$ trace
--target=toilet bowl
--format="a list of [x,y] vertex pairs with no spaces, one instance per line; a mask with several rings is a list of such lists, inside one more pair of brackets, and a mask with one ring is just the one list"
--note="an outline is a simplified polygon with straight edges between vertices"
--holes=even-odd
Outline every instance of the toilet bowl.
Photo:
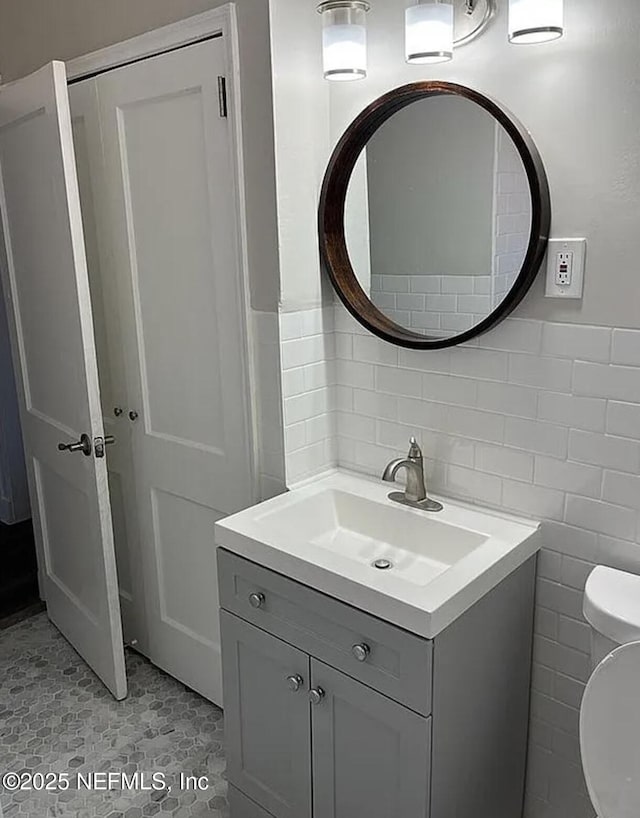
[[640,576],[598,566],[590,575],[585,589],[584,614],[592,629],[592,659],[595,669],[586,687],[580,714],[580,742],[583,767],[590,797],[599,818],[638,818],[640,814]]

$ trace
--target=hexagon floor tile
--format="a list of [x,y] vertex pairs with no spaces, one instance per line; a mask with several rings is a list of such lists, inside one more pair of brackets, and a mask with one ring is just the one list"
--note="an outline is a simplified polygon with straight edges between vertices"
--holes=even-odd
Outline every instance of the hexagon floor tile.
[[[129,697],[118,703],[42,613],[0,633],[0,775],[13,771],[30,781],[33,774],[68,774],[70,789],[57,792],[9,791],[0,784],[0,804],[4,818],[148,818],[228,818],[222,711],[149,663],[146,659],[131,651],[126,651]],[[91,774],[115,773],[117,777],[109,791],[87,789],[92,783]],[[181,774],[206,780],[206,789],[181,788]],[[97,781],[109,786],[105,775]],[[128,776],[128,782],[121,782],[120,775]]]

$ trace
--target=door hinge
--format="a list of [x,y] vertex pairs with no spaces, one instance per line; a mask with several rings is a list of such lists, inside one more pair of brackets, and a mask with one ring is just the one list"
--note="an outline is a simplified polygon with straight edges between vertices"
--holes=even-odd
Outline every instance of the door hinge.
[[221,118],[227,118],[228,116],[227,96],[226,77],[222,76],[218,76],[218,89],[219,111]]

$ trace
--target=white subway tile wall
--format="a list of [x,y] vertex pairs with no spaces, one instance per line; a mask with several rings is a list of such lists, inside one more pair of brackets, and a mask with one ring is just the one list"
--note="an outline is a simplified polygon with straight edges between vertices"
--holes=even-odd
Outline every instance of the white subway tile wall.
[[255,425],[259,499],[264,500],[282,493],[286,486],[285,471],[285,452],[283,444],[283,419],[281,395],[281,355],[278,329],[279,317],[277,313],[251,311],[252,325],[251,342],[253,375],[256,388],[254,397]]
[[[373,378],[373,366],[352,363],[354,341],[358,342],[358,350],[366,359],[369,337],[334,332],[334,308],[329,307],[280,314],[281,359],[282,363],[282,397],[284,420],[284,440],[287,486],[335,466],[337,462],[336,410],[340,408],[351,413],[353,406],[353,390],[336,389],[336,351],[352,365],[350,371],[341,374],[353,384],[369,385],[368,374]],[[394,349],[387,353],[387,360],[395,361],[393,354]]]
[[[293,384],[285,397],[288,477],[300,478],[336,464],[373,475],[380,473],[386,462],[404,451],[411,435],[416,435],[424,448],[431,489],[543,521],[544,549],[540,555],[536,617],[527,808],[527,818],[591,818],[593,811],[586,791],[579,758],[578,723],[580,697],[590,671],[589,632],[582,615],[582,592],[588,571],[598,562],[640,574],[640,332],[508,318],[500,327],[464,347],[439,351],[399,350],[371,336],[339,305],[332,322],[329,308],[314,312],[313,328],[326,327],[325,342],[301,343],[304,354],[287,352],[287,360],[297,364],[283,371],[285,384]],[[282,315],[283,348],[303,340],[301,315]],[[306,369],[322,364],[325,380],[304,392]],[[321,447],[310,433],[320,416]]]

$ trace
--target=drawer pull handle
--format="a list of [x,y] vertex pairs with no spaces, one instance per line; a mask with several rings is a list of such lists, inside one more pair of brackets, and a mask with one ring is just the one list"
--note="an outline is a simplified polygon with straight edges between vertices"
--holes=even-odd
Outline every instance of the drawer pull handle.
[[297,674],[298,675],[292,675],[287,677],[287,684],[289,688],[292,692],[299,692],[302,687],[304,683],[304,679],[301,675]]
[[251,593],[249,596],[249,602],[251,606],[255,609],[259,609],[263,607],[266,600],[264,594],[260,593]]
[[310,689],[309,694],[309,698],[310,702],[314,705],[318,705],[322,702],[326,695],[324,690],[320,687]]
[[356,660],[360,662],[366,662],[371,652],[371,649],[366,643],[354,644],[351,651]]

